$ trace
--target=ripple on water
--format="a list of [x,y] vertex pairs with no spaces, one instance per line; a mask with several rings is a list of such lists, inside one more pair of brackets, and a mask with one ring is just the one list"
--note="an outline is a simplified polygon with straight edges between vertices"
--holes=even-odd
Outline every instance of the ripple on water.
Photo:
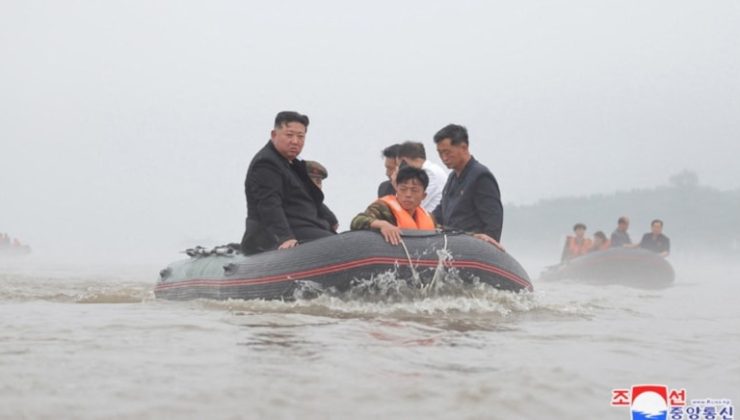
[[97,276],[85,277],[70,277],[30,276],[19,274],[0,274],[0,282],[4,285],[0,290],[0,301],[12,301],[19,302],[40,300],[44,301],[62,303],[137,303],[153,298],[152,284]]

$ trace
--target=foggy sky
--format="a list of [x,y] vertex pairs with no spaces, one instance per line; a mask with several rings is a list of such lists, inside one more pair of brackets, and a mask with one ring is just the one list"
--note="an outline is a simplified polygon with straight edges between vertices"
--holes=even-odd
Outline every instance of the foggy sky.
[[665,184],[669,176],[687,168],[698,173],[701,183],[724,189],[740,188],[740,3],[731,1],[637,1],[381,2],[105,1],[5,1],[0,14],[0,230],[27,241],[40,253],[160,255],[197,244],[212,245],[241,239],[245,214],[243,179],[250,159],[267,141],[275,113],[295,109],[312,118],[303,158],[320,160],[330,171],[324,185],[328,205],[338,214],[342,228],[372,201],[378,183],[384,179],[380,150],[391,143],[406,140],[424,141],[430,158],[438,162],[431,136],[451,121],[469,127],[472,153],[498,176],[504,203],[529,203],[548,197],[610,192]]

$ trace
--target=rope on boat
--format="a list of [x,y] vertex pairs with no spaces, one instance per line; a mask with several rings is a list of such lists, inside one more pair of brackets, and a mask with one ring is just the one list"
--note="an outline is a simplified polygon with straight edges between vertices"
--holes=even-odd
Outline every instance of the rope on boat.
[[[420,285],[421,288],[427,290],[433,290],[436,285],[438,281],[438,274],[436,269],[435,274],[429,284],[426,285],[422,284],[420,276],[416,270],[409,252],[407,247],[405,243],[401,237],[401,245],[402,245],[408,260],[410,269],[411,269],[413,279],[415,284]],[[447,254],[448,239],[447,235],[444,231],[443,234],[444,242],[443,249]]]
[[438,253],[438,257],[440,258],[438,265],[431,280],[429,284],[425,286],[425,289],[432,290],[436,288],[438,282],[440,281],[439,278],[442,274],[440,271],[441,268],[444,263],[444,259],[448,253],[447,247],[448,241],[446,232],[442,232],[444,240],[444,244],[443,248],[445,257],[442,254]]
[[409,263],[409,266],[412,272],[412,277],[414,281],[415,284],[420,284],[421,280],[416,270],[411,258],[410,254],[403,238],[402,237],[400,242],[403,247]]

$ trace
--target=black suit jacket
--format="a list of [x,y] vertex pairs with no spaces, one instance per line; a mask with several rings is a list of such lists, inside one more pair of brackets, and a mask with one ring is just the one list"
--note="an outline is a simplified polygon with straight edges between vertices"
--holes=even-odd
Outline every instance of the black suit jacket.
[[501,203],[499,186],[493,174],[483,165],[472,157],[458,178],[455,172],[450,173],[448,180],[444,188],[441,202],[433,213],[436,220],[445,227],[473,233],[485,233],[500,242],[503,220],[503,208]]
[[324,196],[322,192],[309,178],[304,160],[295,159],[291,164],[279,154],[270,141],[253,158],[248,169],[245,182],[245,190],[247,205],[246,229],[242,241],[242,250],[247,254],[273,249],[285,241],[291,239],[303,239],[294,235],[294,230],[304,228],[313,228],[332,232],[337,220],[335,216],[323,202]]

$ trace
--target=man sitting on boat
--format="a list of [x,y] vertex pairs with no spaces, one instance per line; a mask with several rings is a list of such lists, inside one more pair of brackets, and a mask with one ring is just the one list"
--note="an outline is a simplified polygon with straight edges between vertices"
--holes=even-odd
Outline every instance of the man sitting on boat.
[[306,160],[305,162],[308,174],[310,178],[319,189],[323,189],[323,180],[328,177],[328,172],[326,168],[320,163],[316,161],[310,160]]
[[310,178],[305,161],[298,159],[304,145],[309,120],[307,116],[291,111],[284,111],[277,114],[270,141],[255,155],[250,164],[245,181],[245,190],[247,205],[246,227],[241,244],[242,251],[247,255],[274,249],[282,249],[294,247],[300,242],[317,239],[335,234],[336,218],[329,208],[323,203],[324,195],[322,191]]
[[562,255],[561,262],[566,262],[576,257],[584,255],[588,253],[592,246],[592,241],[584,236],[587,228],[585,224],[581,223],[578,223],[573,226],[574,236],[567,236]]
[[670,252],[670,239],[662,233],[663,227],[663,221],[659,219],[656,219],[651,222],[651,232],[644,234],[639,245],[640,248],[647,249],[657,253],[666,258]]
[[611,234],[610,247],[623,247],[626,245],[631,245],[632,243],[631,239],[627,231],[629,227],[629,218],[623,216],[618,219],[618,225],[615,231]]
[[396,194],[382,197],[370,205],[365,212],[359,214],[351,221],[351,230],[378,229],[386,241],[397,246],[401,241],[401,229],[411,229],[434,230],[436,225],[432,216],[420,205],[426,196],[426,189],[429,183],[429,178],[423,169],[402,165],[395,176],[395,183]]

